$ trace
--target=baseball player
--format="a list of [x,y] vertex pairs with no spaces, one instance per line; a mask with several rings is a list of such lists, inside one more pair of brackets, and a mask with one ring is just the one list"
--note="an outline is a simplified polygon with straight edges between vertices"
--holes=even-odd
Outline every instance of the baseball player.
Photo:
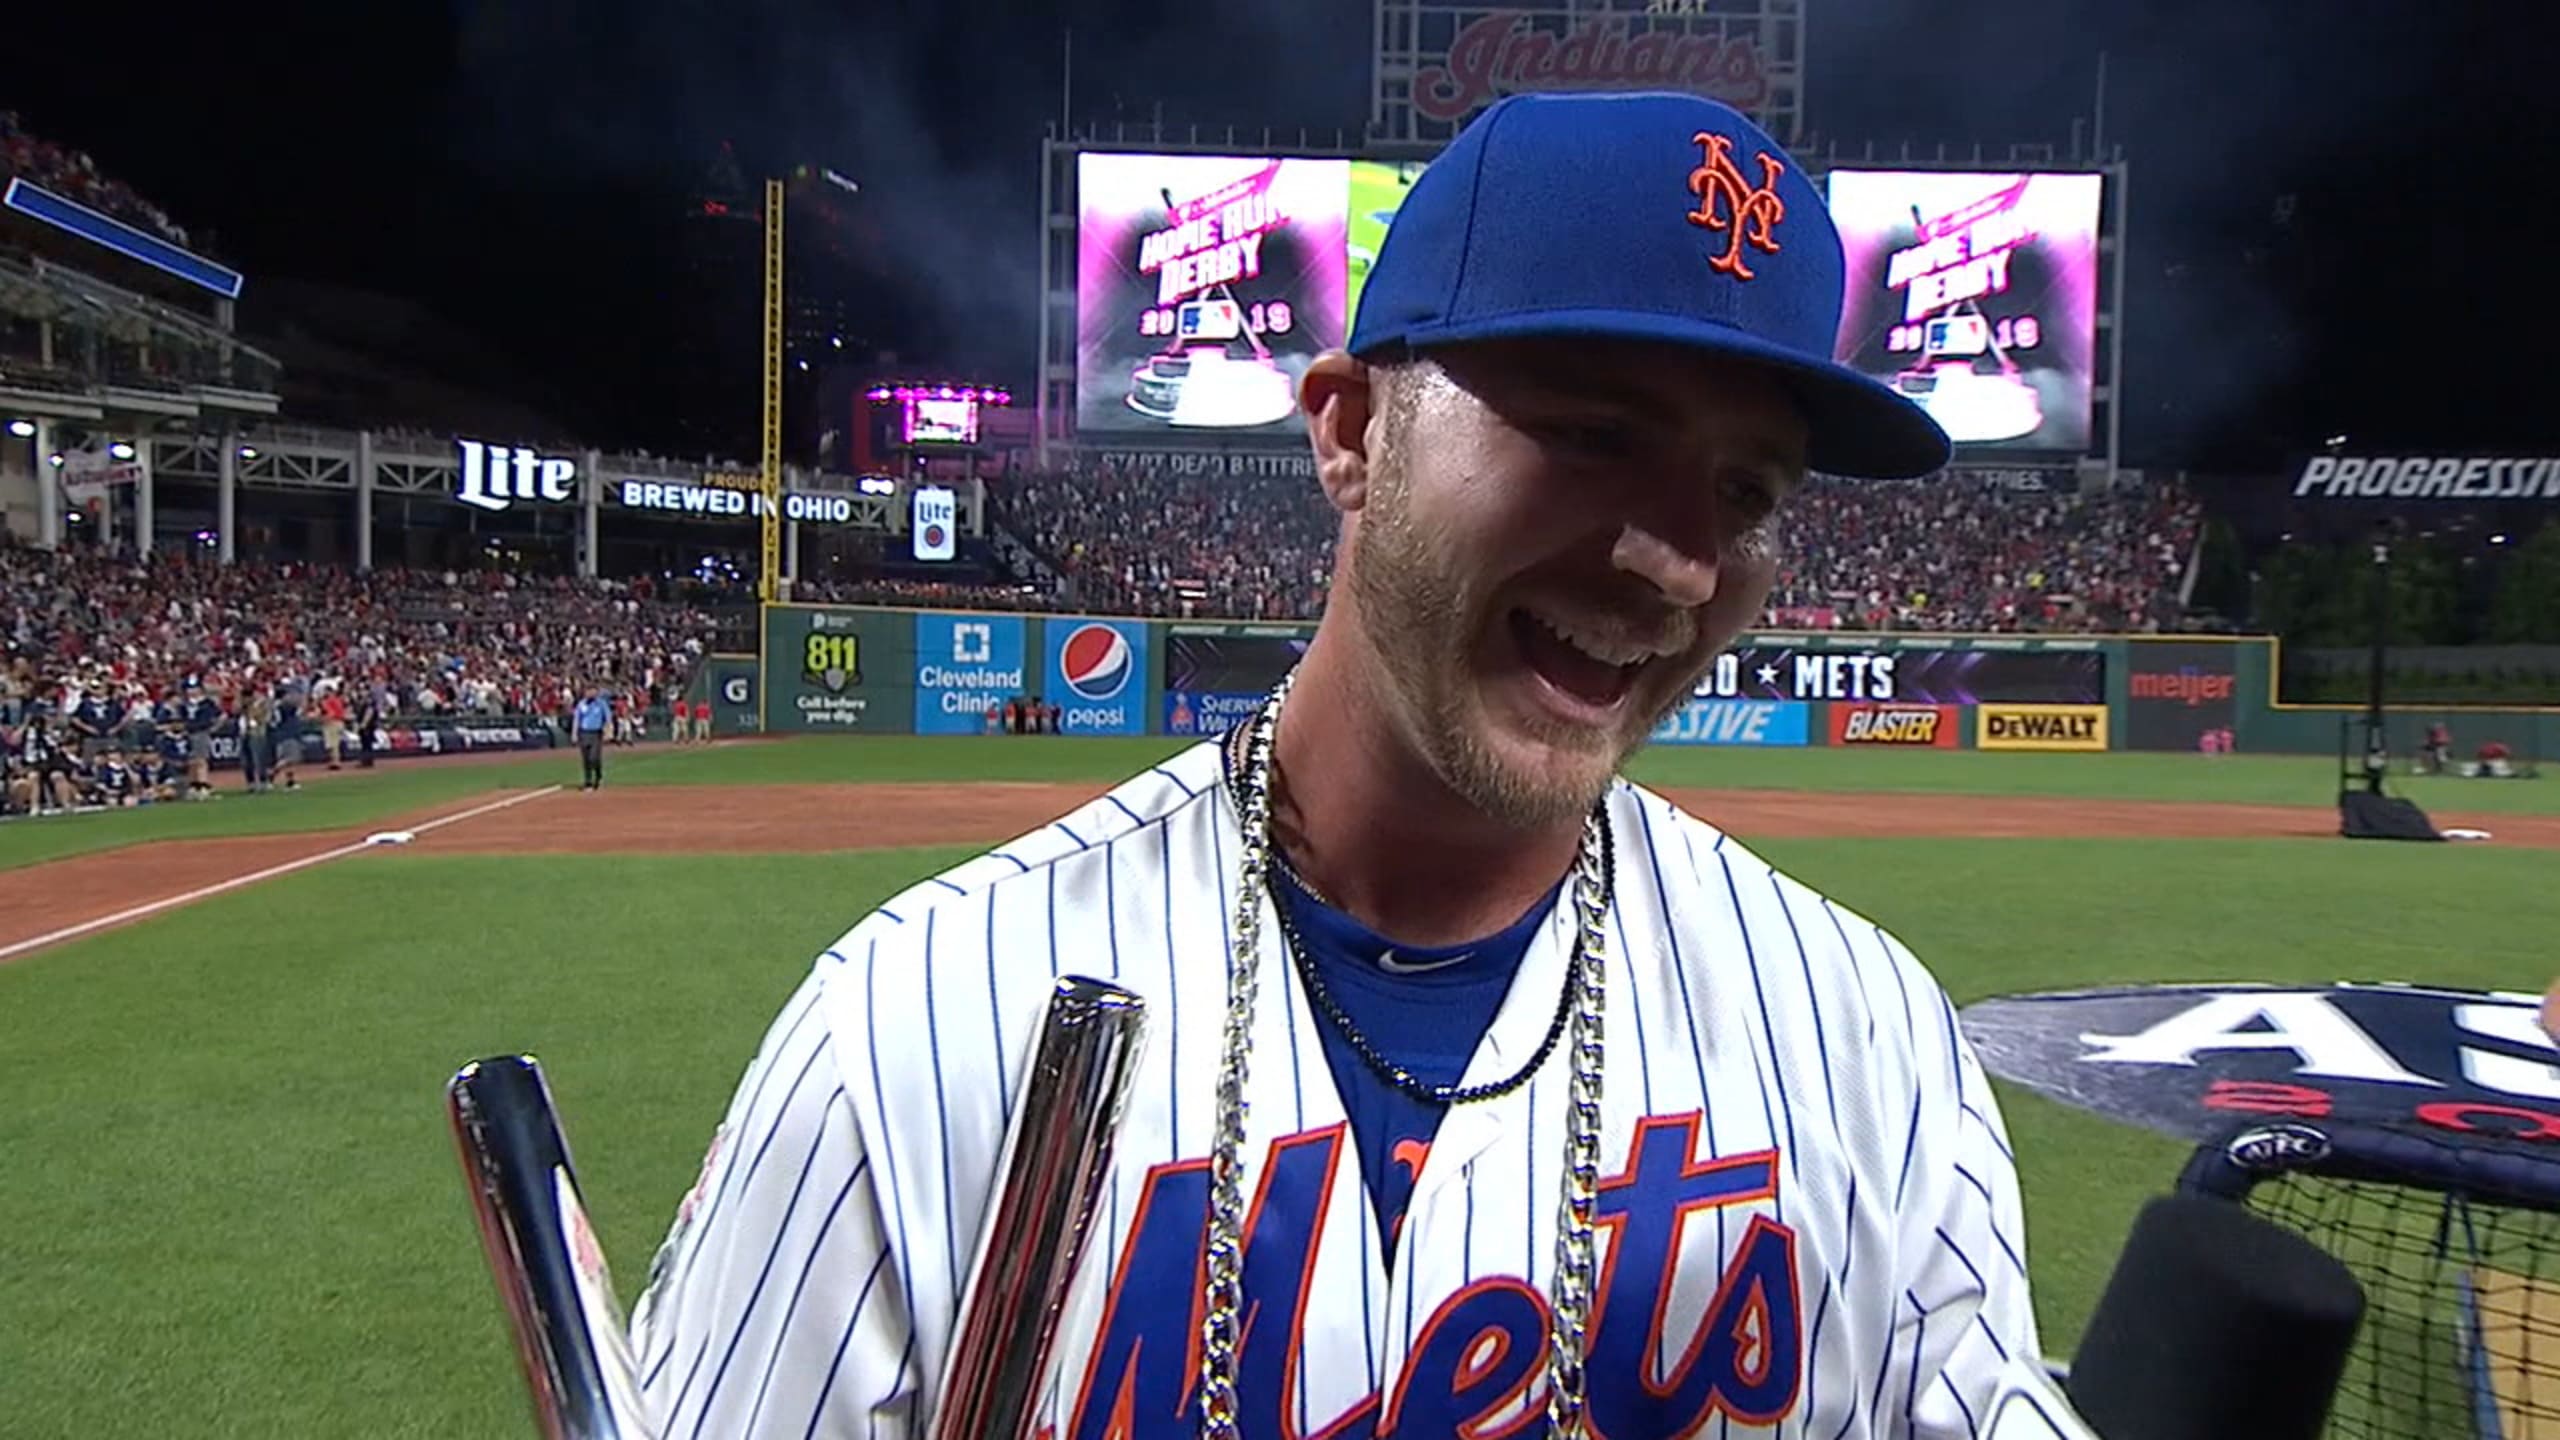
[[1617,771],[1762,606],[1774,578],[1778,513],[1805,472],[1920,477],[1945,463],[1947,440],[1916,407],[1828,360],[1844,294],[1842,252],[1818,192],[1768,137],[1731,109],[1691,96],[1515,96],[1488,109],[1414,183],[1370,275],[1347,349],[1312,360],[1298,386],[1320,484],[1341,518],[1332,600],[1303,659],[1253,716],[1061,819],[890,899],[829,948],[771,1027],[655,1262],[634,1321],[645,1395],[671,1435],[918,1436],[927,1427],[1028,1049],[1057,974],[1108,977],[1142,995],[1151,1016],[1142,1071],[1041,1406],[1055,1440],[1187,1436],[1970,1436],[2010,1358],[2036,1355],[2017,1184],[1998,1109],[1939,985],[1898,940]]

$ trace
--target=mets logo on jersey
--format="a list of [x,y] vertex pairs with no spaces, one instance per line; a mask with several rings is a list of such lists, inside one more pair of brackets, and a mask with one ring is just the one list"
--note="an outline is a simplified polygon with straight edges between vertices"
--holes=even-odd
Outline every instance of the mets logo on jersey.
[[1692,139],[1702,149],[1703,161],[1689,174],[1688,189],[1698,200],[1697,207],[1685,216],[1693,225],[1728,234],[1728,243],[1723,254],[1708,257],[1712,269],[1746,281],[1755,278],[1744,253],[1746,245],[1769,255],[1780,252],[1774,229],[1785,217],[1786,205],[1775,188],[1786,167],[1766,151],[1755,156],[1762,175],[1758,186],[1751,185],[1732,156],[1733,140],[1726,136],[1700,130]]
[[1126,687],[1136,668],[1133,650],[1126,637],[1114,626],[1088,622],[1070,634],[1059,651],[1060,677],[1074,695],[1088,701],[1106,701],[1118,696]]
[[[1699,1159],[1699,1112],[1642,1120],[1617,1173],[1599,1181],[1594,1221],[1607,1248],[1587,1316],[1588,1411],[1593,1435],[1632,1437],[1702,1434],[1719,1418],[1741,1426],[1773,1426],[1796,1410],[1806,1363],[1795,1232],[1758,1208],[1778,1196],[1780,1161],[1776,1150]],[[1109,1289],[1098,1341],[1075,1388],[1072,1414],[1056,1440],[1173,1440],[1198,1433],[1197,1345],[1201,1327],[1202,1215],[1209,1196],[1209,1161],[1197,1158],[1151,1168]],[[1307,1415],[1306,1434],[1323,1437],[1511,1436],[1543,1421],[1552,1314],[1546,1295],[1526,1278],[1482,1275],[1439,1302],[1413,1333],[1402,1371],[1334,1417]],[[1241,1434],[1298,1435],[1296,1406],[1305,1338],[1346,1324],[1343,1294],[1317,1289],[1317,1242],[1346,1141],[1339,1124],[1273,1141],[1241,1236],[1246,1300],[1261,1300],[1235,1359]],[[1733,1209],[1733,1224],[1698,1223]]]

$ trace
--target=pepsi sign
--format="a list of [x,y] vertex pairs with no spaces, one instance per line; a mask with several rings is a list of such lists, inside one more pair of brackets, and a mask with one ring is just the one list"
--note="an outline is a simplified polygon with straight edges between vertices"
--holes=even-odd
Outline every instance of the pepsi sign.
[[1052,620],[1046,626],[1046,698],[1061,706],[1060,731],[1066,734],[1133,735],[1146,733],[1145,675],[1149,652],[1149,630],[1143,623],[1099,620]]

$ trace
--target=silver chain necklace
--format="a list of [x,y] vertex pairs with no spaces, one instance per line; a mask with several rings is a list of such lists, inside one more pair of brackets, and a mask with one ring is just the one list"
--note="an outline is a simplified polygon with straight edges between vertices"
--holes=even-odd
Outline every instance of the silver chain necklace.
[[[1251,1031],[1258,999],[1263,906],[1277,852],[1271,836],[1272,755],[1277,720],[1295,675],[1284,676],[1250,722],[1237,798],[1243,834],[1243,855],[1236,899],[1205,1245],[1204,1316],[1201,1333],[1202,1434],[1209,1440],[1240,1440],[1235,1373],[1242,1332],[1243,1154]],[[1564,1172],[1550,1307],[1553,1317],[1548,1366],[1548,1440],[1587,1440],[1585,1365],[1588,1321],[1596,1277],[1595,1226],[1601,1116],[1605,966],[1604,930],[1611,885],[1604,800],[1586,824],[1571,889],[1577,927],[1568,980],[1572,1012],[1565,1046],[1570,1066]]]

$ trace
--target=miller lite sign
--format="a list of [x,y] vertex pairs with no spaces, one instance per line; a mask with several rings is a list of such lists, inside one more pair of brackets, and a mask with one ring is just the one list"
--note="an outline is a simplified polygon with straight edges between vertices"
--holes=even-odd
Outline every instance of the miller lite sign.
[[566,502],[576,499],[577,463],[569,458],[540,457],[530,448],[486,444],[472,439],[458,439],[460,459],[456,490],[458,501],[489,511],[504,511],[516,500]]
[[957,505],[955,493],[949,487],[921,486],[914,492],[912,514],[913,556],[919,561],[950,561],[956,556]]

